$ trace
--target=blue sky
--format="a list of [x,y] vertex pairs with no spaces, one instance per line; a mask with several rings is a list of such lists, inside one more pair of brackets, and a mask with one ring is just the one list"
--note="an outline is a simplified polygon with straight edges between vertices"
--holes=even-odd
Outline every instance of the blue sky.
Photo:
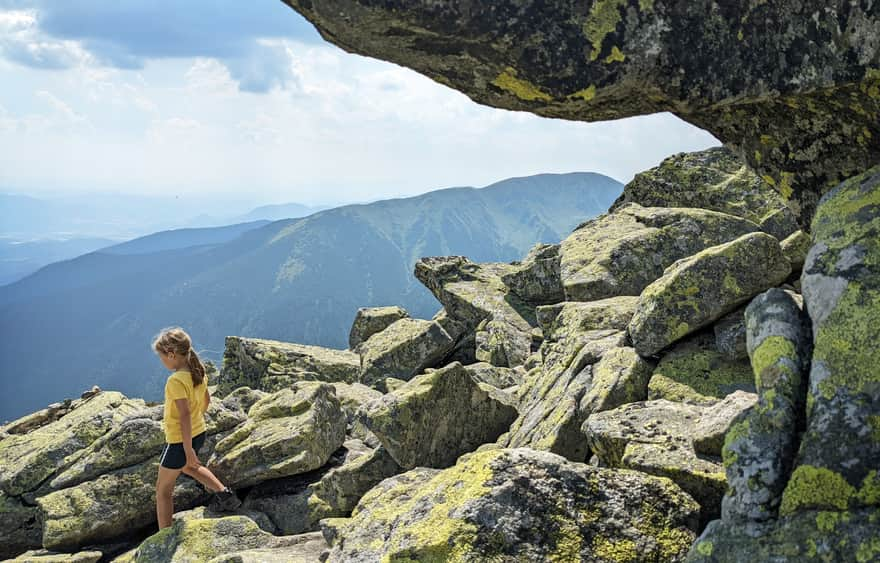
[[38,195],[100,191],[146,194],[184,194],[223,197],[252,197],[254,205],[295,201],[310,204],[334,203],[413,195],[442,187],[489,184],[504,178],[547,172],[596,171],[625,182],[674,152],[698,150],[720,144],[713,136],[667,113],[583,124],[481,106],[460,93],[398,65],[347,53],[321,39],[313,26],[279,0],[60,0],[38,1],[0,0],[0,187],[0,191]]

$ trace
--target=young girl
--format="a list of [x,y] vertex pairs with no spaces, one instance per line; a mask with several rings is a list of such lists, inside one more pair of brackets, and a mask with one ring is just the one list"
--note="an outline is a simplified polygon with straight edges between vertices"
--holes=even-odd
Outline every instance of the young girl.
[[211,471],[200,463],[196,453],[203,445],[206,435],[206,426],[204,416],[210,402],[210,395],[207,389],[207,373],[196,352],[192,349],[190,336],[181,327],[169,327],[164,329],[154,338],[152,346],[166,368],[173,372],[166,380],[163,425],[166,443],[160,456],[160,464],[156,487],[156,507],[159,530],[172,525],[173,491],[177,476],[182,472],[199,481],[216,495],[216,501],[211,507],[223,511],[233,510],[241,504],[235,493],[220,482]]

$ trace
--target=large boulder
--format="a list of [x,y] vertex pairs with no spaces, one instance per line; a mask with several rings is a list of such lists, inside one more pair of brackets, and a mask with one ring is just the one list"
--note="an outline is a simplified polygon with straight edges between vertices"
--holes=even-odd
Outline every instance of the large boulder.
[[362,307],[357,310],[356,315],[351,327],[349,337],[349,348],[354,349],[361,343],[365,341],[374,334],[383,330],[394,322],[402,318],[409,317],[408,311],[399,306],[386,306],[384,307]]
[[662,275],[665,268],[677,260],[692,255],[705,248],[727,242],[747,233],[758,231],[758,226],[750,221],[723,213],[699,209],[646,207],[630,202],[613,213],[602,214],[579,225],[561,242],[560,253],[561,275],[566,301],[592,301],[622,295],[640,295],[645,287]]
[[287,387],[297,381],[308,380],[357,382],[361,364],[359,355],[348,350],[339,350],[317,346],[263,339],[237,336],[226,336],[223,364],[218,383],[218,393],[222,396],[241,386],[272,392]]
[[[743,392],[736,392],[717,405],[705,406],[661,400],[646,401],[627,404],[612,410],[592,414],[582,425],[587,444],[603,466],[628,468],[670,478],[700,503],[702,523],[720,515],[721,500],[726,488],[725,476],[720,457],[721,441],[717,434],[722,436],[737,415],[755,403],[756,395]],[[694,438],[708,438],[709,433],[716,435],[714,440],[702,439],[703,451],[697,452],[694,446]],[[704,418],[712,421],[711,425],[702,423]],[[724,413],[726,420],[720,420],[719,413]]]
[[634,202],[646,207],[684,207],[714,210],[747,219],[759,225],[763,231],[776,237],[780,241],[798,229],[796,217],[777,191],[743,162],[729,147],[719,146],[696,152],[680,152],[666,158],[657,166],[639,173],[625,186],[622,194],[609,210],[613,211],[627,202]]
[[349,519],[324,519],[325,536],[334,540],[327,562],[418,561],[679,561],[694,539],[697,504],[669,480],[634,471],[601,469],[568,461],[557,455],[528,448],[497,448],[465,455],[454,466],[441,470],[419,467],[381,482],[362,497]]
[[807,257],[802,277],[803,297],[811,321],[814,344],[806,400],[806,429],[801,440],[795,467],[783,494],[779,512],[788,514],[807,509],[830,509],[843,510],[863,505],[880,506],[880,386],[880,371],[877,367],[877,345],[880,323],[880,165],[842,183],[822,199],[812,225],[814,243]]
[[360,354],[361,361],[360,382],[374,387],[386,377],[408,380],[428,367],[432,367],[451,351],[455,343],[454,339],[435,321],[404,317],[388,325],[385,329],[375,333],[357,347],[356,351]]
[[750,233],[727,243],[705,249],[690,257],[677,261],[664,271],[663,276],[645,288],[641,295],[628,329],[633,345],[639,353],[646,356],[653,355],[684,336],[711,323],[750,299],[757,294],[784,281],[791,271],[790,264],[783,254],[777,239],[764,233]]
[[264,480],[307,472],[322,466],[345,439],[346,419],[333,387],[329,383],[302,381],[289,388],[271,394],[259,400],[249,408],[247,421],[217,443],[213,454],[206,464],[224,483],[238,487],[251,485]]
[[417,466],[444,467],[452,465],[461,454],[471,451],[481,444],[493,441],[506,430],[517,414],[516,409],[500,400],[492,393],[494,387],[478,383],[458,361],[415,377],[399,388],[364,405],[357,416],[379,439],[387,451],[402,468],[409,469]]
[[407,66],[486,105],[572,120],[602,121],[667,111],[709,132],[726,145],[788,201],[806,227],[819,196],[844,179],[880,162],[880,73],[875,33],[880,21],[873,4],[836,0],[797,7],[780,0],[755,3],[653,1],[523,2],[508,0],[486,4],[433,2],[379,3],[368,0],[288,0],[288,4],[316,25],[323,37],[348,51]]

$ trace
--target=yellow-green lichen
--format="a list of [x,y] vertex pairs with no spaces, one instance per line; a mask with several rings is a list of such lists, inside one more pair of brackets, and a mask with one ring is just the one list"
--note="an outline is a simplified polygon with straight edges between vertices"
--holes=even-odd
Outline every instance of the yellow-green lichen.
[[548,101],[553,100],[551,96],[530,82],[517,78],[517,71],[512,67],[507,67],[490,83],[514,95],[523,100],[530,101],[539,100]]
[[850,500],[856,493],[855,488],[847,482],[843,476],[838,473],[827,468],[808,465],[800,465],[794,470],[784,491],[779,510],[780,514],[784,516],[805,508],[812,508],[844,510],[849,506]]
[[868,563],[880,559],[880,537],[872,537],[860,543],[856,551],[856,563]]
[[599,558],[610,561],[622,563],[635,562],[639,561],[639,553],[636,545],[634,541],[627,539],[612,540],[599,536],[594,539],[592,547],[593,554]]
[[612,52],[605,59],[605,63],[617,62],[621,62],[625,60],[625,56],[620,49],[616,46],[612,46]]
[[596,60],[602,50],[603,43],[606,36],[615,31],[617,25],[622,19],[620,10],[627,5],[627,0],[598,0],[593,2],[586,20],[583,25],[583,32],[592,45],[592,49],[589,56],[590,60]]
[[708,540],[703,540],[705,541],[698,542],[696,546],[696,550],[698,554],[702,555],[707,557],[712,555],[713,549],[713,543]]
[[580,90],[569,95],[568,98],[579,98],[585,101],[590,101],[595,97],[596,93],[596,87],[593,83],[588,87]]
[[790,368],[786,365],[778,362],[782,359],[796,359],[796,345],[790,340],[780,335],[773,335],[764,339],[751,355],[751,363],[756,379],[756,386],[760,389],[768,389],[774,387],[783,371],[790,373]]

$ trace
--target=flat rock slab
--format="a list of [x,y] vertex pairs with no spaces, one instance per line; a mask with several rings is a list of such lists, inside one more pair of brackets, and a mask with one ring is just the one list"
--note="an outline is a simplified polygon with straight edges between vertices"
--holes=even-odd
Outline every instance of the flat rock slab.
[[407,381],[427,367],[432,367],[450,352],[456,341],[435,321],[405,317],[393,322],[384,329],[372,335],[357,347],[356,351],[360,354],[361,360],[360,381],[367,385],[374,386],[388,376]]

